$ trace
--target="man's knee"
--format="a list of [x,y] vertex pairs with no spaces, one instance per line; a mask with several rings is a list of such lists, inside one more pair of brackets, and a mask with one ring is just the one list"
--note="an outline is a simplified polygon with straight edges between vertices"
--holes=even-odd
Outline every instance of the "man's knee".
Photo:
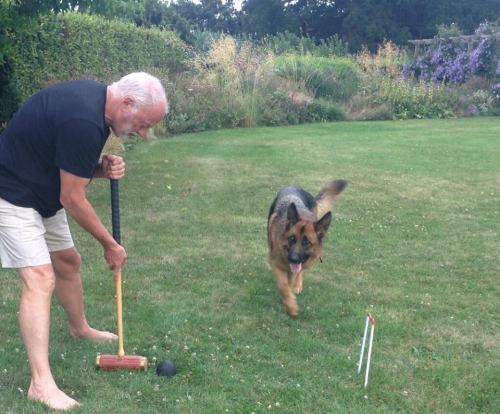
[[77,249],[73,247],[73,248],[63,250],[55,252],[51,252],[51,259],[57,276],[64,276],[68,274],[73,274],[79,272],[81,264],[81,257]]
[[28,267],[17,269],[20,275],[23,283],[24,290],[30,292],[49,295],[54,291],[55,285],[55,275],[51,265],[42,265],[38,266]]

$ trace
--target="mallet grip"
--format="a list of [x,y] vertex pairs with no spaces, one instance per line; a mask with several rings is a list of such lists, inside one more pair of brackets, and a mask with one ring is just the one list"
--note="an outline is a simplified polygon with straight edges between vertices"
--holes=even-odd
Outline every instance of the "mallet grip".
[[119,196],[119,181],[114,179],[110,179],[111,193],[111,202],[112,224],[112,231],[113,237],[117,243],[121,244],[120,229],[120,219]]

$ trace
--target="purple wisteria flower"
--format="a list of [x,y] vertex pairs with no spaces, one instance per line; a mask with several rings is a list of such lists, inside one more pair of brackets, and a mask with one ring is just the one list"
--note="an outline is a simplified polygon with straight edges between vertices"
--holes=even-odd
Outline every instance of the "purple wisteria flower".
[[435,82],[456,83],[463,83],[469,75],[469,57],[466,52],[448,42],[440,45],[434,50],[429,52],[429,65],[430,79]]
[[470,69],[471,73],[476,74],[483,74],[487,72],[490,66],[492,57],[492,43],[489,38],[483,37],[475,48],[471,51],[470,58]]
[[469,59],[466,52],[462,51],[457,54],[455,58],[448,67],[446,76],[447,75],[448,79],[451,83],[455,83],[459,84],[465,82],[469,72],[467,65]]
[[497,76],[500,76],[500,60],[498,60],[497,69],[496,67],[496,72],[495,72]]

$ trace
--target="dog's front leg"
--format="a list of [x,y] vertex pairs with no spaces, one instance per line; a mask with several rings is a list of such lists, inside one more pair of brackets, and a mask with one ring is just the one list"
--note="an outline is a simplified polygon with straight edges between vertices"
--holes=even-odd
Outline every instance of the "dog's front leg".
[[294,275],[292,281],[293,279],[292,286],[293,292],[296,294],[300,294],[303,290],[303,271],[300,271],[300,272]]
[[273,268],[273,272],[275,276],[285,309],[288,315],[295,318],[298,314],[298,310],[299,310],[294,293],[293,293],[288,280],[288,274],[274,267]]

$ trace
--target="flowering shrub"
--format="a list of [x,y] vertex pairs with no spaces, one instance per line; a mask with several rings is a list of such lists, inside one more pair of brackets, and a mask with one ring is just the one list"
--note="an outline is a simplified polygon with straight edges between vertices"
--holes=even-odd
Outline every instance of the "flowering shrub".
[[[352,104],[348,106],[348,115],[351,119],[358,116],[382,119],[387,117],[399,119],[420,118],[449,117],[453,115],[444,86],[425,81],[430,74],[424,65],[420,66],[421,74],[425,73],[425,77],[415,82],[414,79],[402,77],[401,72],[404,55],[398,47],[389,41],[380,46],[376,54],[371,54],[365,50],[358,54],[357,60],[362,70],[362,83],[359,94]],[[444,49],[437,54],[433,58],[441,61],[449,51]],[[368,96],[374,109],[378,109],[374,112],[367,110],[365,103]],[[404,66],[403,71],[408,70],[408,66]],[[370,116],[366,114],[372,112]]]
[[499,30],[495,24],[484,22],[475,30],[475,35],[480,36],[471,47],[463,42],[455,42],[450,39],[436,38],[435,43],[426,49],[425,53],[409,64],[404,65],[402,75],[407,78],[411,77],[422,80],[430,80],[437,83],[463,84],[472,76],[481,76],[490,79],[496,75],[500,77],[500,59],[495,70],[495,58],[500,52],[500,47],[492,41],[493,37],[487,35]]
[[420,118],[445,118],[453,115],[447,94],[443,85],[422,81],[414,82],[407,79],[390,79],[386,78],[380,81],[380,87],[377,95],[380,102],[388,104],[392,107],[395,118],[399,119]]
[[497,83],[493,85],[491,90],[493,95],[498,103],[499,101],[500,103],[500,83]]
[[494,98],[495,98],[495,102],[498,107],[500,107],[500,81],[499,83],[500,77],[500,58],[497,63],[497,67],[495,73],[497,78],[497,82],[491,86],[491,92]]
[[442,82],[447,83],[459,84],[463,83],[472,75],[490,76],[494,54],[494,48],[493,43],[490,38],[483,37],[470,52],[454,45],[451,41],[442,42],[434,48],[429,48],[425,54],[409,64],[404,65],[402,73],[404,77],[415,77],[416,79],[429,80],[438,83]]
[[482,90],[476,90],[472,95],[471,99],[471,103],[476,107],[478,114],[483,114],[485,115],[490,113],[493,107],[494,103],[494,99],[488,91]]

